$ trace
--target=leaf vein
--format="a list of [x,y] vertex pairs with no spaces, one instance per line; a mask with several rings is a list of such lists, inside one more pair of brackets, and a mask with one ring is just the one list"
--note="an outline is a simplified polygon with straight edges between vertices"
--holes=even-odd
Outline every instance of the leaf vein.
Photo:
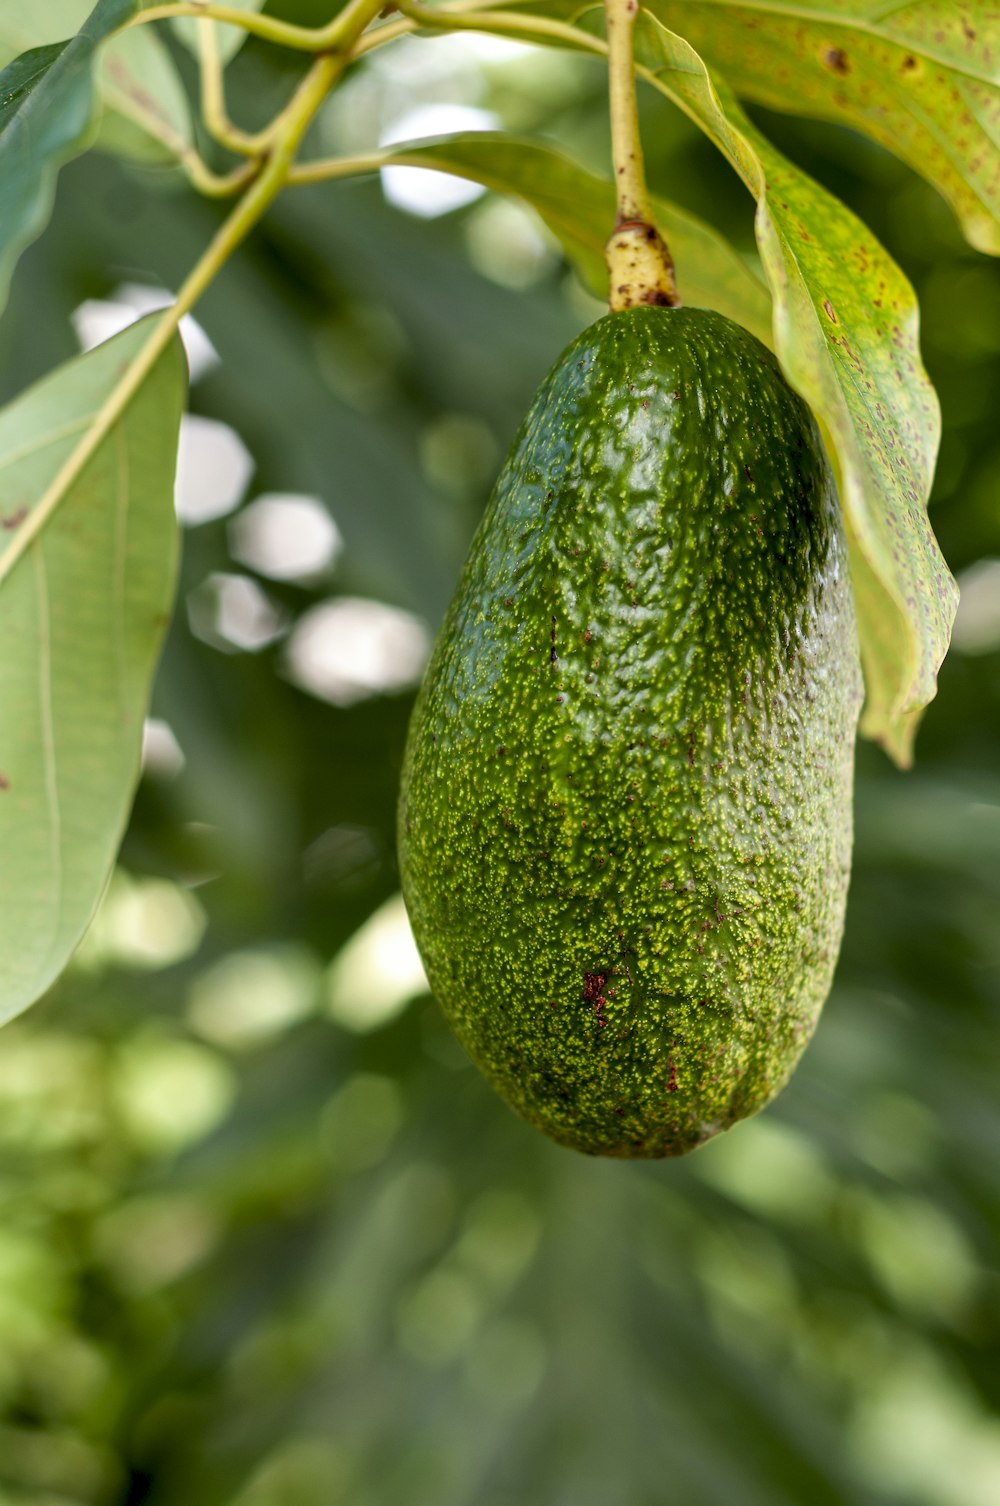
[[34,559],[38,608],[38,647],[40,720],[46,796],[49,813],[50,837],[50,864],[55,901],[51,907],[54,948],[58,931],[63,899],[62,822],[55,737],[52,666],[51,622],[47,575],[42,544],[36,541],[32,549]]

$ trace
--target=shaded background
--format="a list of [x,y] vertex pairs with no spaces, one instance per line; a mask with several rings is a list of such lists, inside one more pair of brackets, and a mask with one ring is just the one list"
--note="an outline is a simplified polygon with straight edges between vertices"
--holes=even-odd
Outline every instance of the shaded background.
[[[528,214],[488,195],[430,219],[389,204],[375,179],[287,194],[196,312],[220,359],[192,388],[192,412],[229,427],[189,426],[182,502],[191,519],[176,620],[155,692],[155,736],[117,878],[80,956],[46,1001],[0,1035],[0,1504],[7,1506],[748,1506],[995,1506],[1000,1497],[1000,767],[1000,434],[1000,272],[964,246],[946,207],[903,166],[849,132],[755,113],[780,144],[867,219],[915,281],[924,309],[924,349],[946,420],[932,521],[965,591],[957,641],[906,776],[868,745],[859,750],[856,860],[842,961],[817,1037],[777,1106],[678,1164],[604,1165],[552,1146],[511,1114],[469,1065],[422,986],[399,902],[393,836],[396,787],[413,685],[497,466],[538,381],[571,335],[598,312]],[[64,172],[52,228],[23,259],[0,331],[0,382],[5,399],[75,350],[140,287],[176,288],[219,217],[168,170],[93,153]],[[607,157],[602,71],[593,61],[452,38],[387,50],[347,82],[318,125],[318,150],[360,150],[413,111],[450,102],[559,141],[602,173]],[[709,218],[751,253],[751,203],[716,153],[662,99],[647,99],[643,123],[653,186]],[[245,125],[262,120],[291,84],[285,60],[250,42],[231,69],[232,109]],[[274,8],[306,22],[325,18],[305,3]],[[423,115],[428,131],[464,121]]]

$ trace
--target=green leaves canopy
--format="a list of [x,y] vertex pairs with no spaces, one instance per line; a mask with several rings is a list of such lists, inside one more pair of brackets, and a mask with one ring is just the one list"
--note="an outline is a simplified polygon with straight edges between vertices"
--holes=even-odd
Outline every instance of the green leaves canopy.
[[32,1003],[60,973],[94,912],[117,853],[139,771],[142,729],[153,673],[172,605],[177,553],[172,481],[185,383],[184,359],[176,339],[74,481],[60,483],[60,470],[150,333],[146,320],[58,370],[0,413],[0,470],[4,498],[0,558],[0,636],[7,647],[0,664],[0,1022]]

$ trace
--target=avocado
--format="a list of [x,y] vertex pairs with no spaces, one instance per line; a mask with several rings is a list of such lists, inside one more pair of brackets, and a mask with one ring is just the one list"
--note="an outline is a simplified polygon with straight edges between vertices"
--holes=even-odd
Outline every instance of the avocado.
[[412,715],[401,784],[399,847],[404,896],[429,980],[461,1042],[506,1100],[541,1131],[582,1152],[623,1157],[678,1156],[766,1104],[784,1084],[814,1029],[838,957],[850,868],[853,751],[862,687],[846,551],[834,479],[814,420],[765,347],[737,324],[706,309],[638,307],[606,316],[575,339],[544,381],[519,431],[479,527]]

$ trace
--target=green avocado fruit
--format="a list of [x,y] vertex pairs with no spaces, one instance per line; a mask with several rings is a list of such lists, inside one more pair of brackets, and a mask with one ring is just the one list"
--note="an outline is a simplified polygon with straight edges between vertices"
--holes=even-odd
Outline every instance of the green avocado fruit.
[[714,311],[641,307],[606,315],[571,344],[541,386],[500,474],[439,637],[412,717],[402,779],[399,837],[404,896],[430,983],[463,1045],[511,1106],[557,1141],[586,1153],[626,1157],[678,1156],[761,1108],[782,1088],[811,1035],[831,982],[843,925],[851,852],[853,751],[862,687],[845,543],[833,476],[814,420],[764,345]]

